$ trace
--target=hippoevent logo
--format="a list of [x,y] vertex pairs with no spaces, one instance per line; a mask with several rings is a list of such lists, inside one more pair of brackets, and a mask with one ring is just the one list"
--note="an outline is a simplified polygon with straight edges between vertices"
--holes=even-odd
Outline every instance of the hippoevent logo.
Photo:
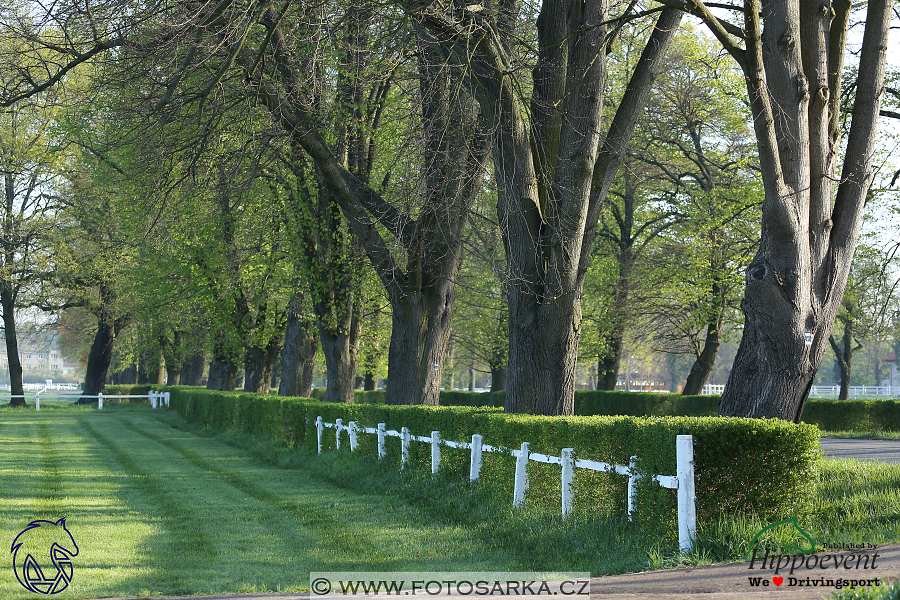
[[55,522],[44,520],[33,521],[17,535],[12,544],[13,566],[17,578],[21,585],[31,592],[43,594],[55,594],[64,590],[72,580],[74,567],[71,558],[78,555],[79,550],[72,535],[66,527],[65,517]]
[[[816,553],[816,543],[812,536],[801,528],[796,516],[766,526],[751,540],[749,557],[749,570],[771,571],[767,573],[754,574],[748,577],[750,587],[813,587],[841,589],[881,585],[882,581],[873,571],[878,568],[877,562],[879,555],[876,546],[869,544],[821,544],[822,549],[850,550],[842,553]],[[765,534],[770,531],[779,541],[780,550],[760,546],[766,541]]]

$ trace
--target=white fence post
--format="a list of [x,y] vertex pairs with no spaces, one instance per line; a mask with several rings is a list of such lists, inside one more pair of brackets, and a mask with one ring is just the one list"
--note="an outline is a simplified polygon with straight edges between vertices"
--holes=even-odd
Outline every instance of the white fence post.
[[386,427],[385,423],[379,423],[377,427],[378,443],[377,441],[378,458],[381,459],[385,458],[386,454],[385,443],[385,431]]
[[629,520],[631,520],[636,509],[636,487],[641,478],[640,474],[636,471],[636,456],[632,456],[629,465],[629,476],[627,490],[627,515]]
[[529,452],[529,442],[522,442],[520,450],[517,459],[515,472],[513,505],[517,507],[523,504],[527,487],[527,467]]
[[436,474],[437,473],[441,457],[440,443],[441,439],[439,431],[431,431],[431,452],[432,474]]
[[102,392],[98,392],[98,410],[102,410],[103,408],[103,396]]
[[340,433],[343,428],[343,422],[341,418],[335,419],[336,443],[336,449],[340,449],[341,446]]
[[564,448],[561,452],[561,464],[562,468],[561,485],[562,519],[565,520],[568,514],[572,511],[573,501],[571,487],[573,481],[574,471],[574,467],[573,448]]
[[480,472],[482,465],[482,448],[483,436],[479,434],[474,434],[472,437],[470,463],[470,482],[474,482],[478,480],[480,476]]
[[40,409],[40,392],[36,392],[35,397],[35,407],[38,412]]
[[350,449],[352,453],[357,447],[357,429],[355,421],[350,421],[348,425],[348,429],[350,441]]
[[322,416],[318,416],[316,420],[317,437],[318,449],[318,454],[322,454],[322,435],[324,427]]
[[676,439],[676,450],[678,489],[677,488],[678,506],[679,544],[682,552],[689,552],[696,536],[696,520],[695,487],[693,444],[691,435],[678,435]]
[[405,466],[409,459],[410,432],[408,428],[404,426],[401,430],[401,470],[405,468]]
[[157,408],[157,392],[156,392],[152,390],[149,393],[149,399],[151,406],[153,409]]
[[170,392],[165,392],[164,394],[165,404],[167,408],[169,407],[170,403]]

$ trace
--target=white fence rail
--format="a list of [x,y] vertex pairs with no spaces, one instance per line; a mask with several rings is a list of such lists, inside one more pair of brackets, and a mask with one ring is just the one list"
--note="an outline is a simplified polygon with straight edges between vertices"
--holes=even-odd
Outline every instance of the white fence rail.
[[[41,398],[65,398],[69,399],[84,398],[96,398],[98,401],[98,410],[103,410],[103,399],[142,398],[148,398],[152,408],[162,407],[163,403],[167,407],[169,406],[170,392],[159,392],[151,391],[145,395],[105,395],[101,393],[94,395],[70,394],[50,394],[44,393],[44,390],[38,390],[34,396],[34,400],[35,410],[40,410]],[[10,395],[9,398],[28,398],[24,395]]]
[[[849,398],[861,397],[886,398],[900,396],[900,386],[849,386]],[[840,390],[840,386],[811,386],[809,397],[838,397]],[[701,395],[719,395],[723,393],[725,385],[720,385],[706,384],[701,391]]]
[[[483,452],[493,452],[511,455],[516,458],[513,500],[513,506],[519,506],[524,502],[527,486],[527,466],[529,461],[560,465],[562,469],[561,506],[563,520],[572,511],[573,499],[571,488],[576,468],[617,473],[628,477],[627,498],[629,519],[636,508],[636,486],[642,477],[635,469],[636,457],[632,457],[630,465],[626,466],[574,458],[572,448],[563,448],[559,457],[530,452],[528,442],[522,442],[520,449],[516,450],[484,444],[481,434],[473,434],[471,442],[461,442],[442,439],[439,431],[432,431],[430,436],[414,436],[405,426],[399,431],[386,429],[386,425],[381,423],[375,428],[359,427],[353,420],[344,426],[342,419],[336,419],[335,423],[324,422],[320,415],[316,420],[318,453],[322,453],[322,436],[325,428],[335,429],[335,446],[341,448],[341,433],[347,431],[351,453],[358,447],[358,434],[373,434],[378,436],[377,445],[378,459],[386,457],[386,437],[396,437],[401,439],[401,470],[409,461],[409,446],[412,441],[431,444],[431,471],[437,473],[441,458],[441,446],[470,450],[470,481],[479,480]],[[677,490],[679,542],[680,549],[685,553],[691,549],[696,533],[696,513],[692,435],[677,435],[676,440],[676,476],[653,475],[652,479],[663,487]]]
[[[48,389],[60,391],[67,390],[76,391],[80,386],[80,384],[70,383],[58,383],[49,385],[41,383],[23,383],[23,390],[28,391],[35,391]],[[11,391],[11,384],[4,384],[0,389],[7,391]]]

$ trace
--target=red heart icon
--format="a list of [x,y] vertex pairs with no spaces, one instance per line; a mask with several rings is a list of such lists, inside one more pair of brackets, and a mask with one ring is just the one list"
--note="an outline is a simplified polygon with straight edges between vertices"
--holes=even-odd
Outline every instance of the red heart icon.
[[783,577],[773,577],[773,582],[774,582],[776,586],[780,586],[783,582]]

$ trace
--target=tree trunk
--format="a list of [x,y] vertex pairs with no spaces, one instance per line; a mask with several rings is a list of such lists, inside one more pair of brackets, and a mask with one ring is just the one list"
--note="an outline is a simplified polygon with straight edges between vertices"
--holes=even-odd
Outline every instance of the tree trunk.
[[607,355],[599,358],[598,363],[598,389],[611,391],[615,390],[618,382],[618,375],[620,368],[623,346],[623,339],[620,335],[608,339],[611,348]]
[[203,373],[206,365],[206,352],[201,350],[190,359],[190,375],[187,381],[187,385],[194,386],[201,386],[202,384]]
[[83,395],[77,403],[82,404],[98,402],[97,398],[88,398],[84,396],[96,396],[105,389],[106,378],[113,352],[116,333],[114,324],[101,320],[98,324],[98,328],[90,349],[83,390]]
[[123,383],[133,385],[137,384],[137,367],[134,363],[125,369],[123,377]]
[[[696,395],[700,394],[714,367],[716,358],[720,345],[720,334],[723,323],[726,299],[724,289],[716,279],[712,284],[708,297],[711,309],[715,309],[714,313],[710,315],[710,322],[708,322],[703,348],[692,365],[683,389],[683,395]],[[724,272],[725,266],[718,260],[713,258],[711,271],[716,274]]]
[[178,380],[180,385],[189,385],[191,374],[191,357],[186,357],[182,362]]
[[170,366],[166,362],[166,385],[171,386],[175,386],[180,385],[182,370],[182,365],[175,364]]
[[663,10],[638,63],[601,148],[598,144],[606,80],[605,59],[586,49],[603,45],[606,28],[601,24],[609,8],[605,2],[588,2],[578,14],[568,14],[569,2],[543,2],[538,22],[539,64],[535,71],[532,105],[534,139],[527,138],[523,123],[516,121],[523,111],[512,104],[518,92],[498,94],[484,88],[479,98],[487,115],[499,123],[494,150],[498,189],[498,207],[508,262],[509,282],[507,286],[510,342],[508,386],[505,411],[550,415],[573,415],[575,372],[582,323],[581,297],[599,212],[619,165],[666,51],[679,26],[682,12],[669,8]]
[[364,376],[363,389],[365,391],[372,391],[376,390],[376,379],[375,374],[370,371],[367,371]]
[[156,351],[151,354],[148,371],[148,382],[152,385],[163,385],[165,381],[166,370],[162,352],[160,351]]
[[269,341],[265,348],[248,347],[246,351],[246,373],[244,387],[245,391],[269,394],[275,364],[282,346],[283,337],[275,337]]
[[15,319],[15,304],[12,293],[4,288],[0,293],[0,310],[2,310],[5,340],[7,348],[7,354],[9,371],[11,395],[9,406],[26,406],[23,383],[23,370],[19,356],[18,345],[18,340]]
[[284,345],[282,351],[282,376],[279,386],[279,396],[311,397],[312,382],[315,357],[318,347],[318,339],[314,323],[310,320],[301,318],[297,311],[298,302],[296,298],[292,300],[287,319]]
[[449,339],[452,310],[455,294],[455,284],[441,280],[433,288],[421,290],[418,294],[392,299],[392,327],[388,359],[390,376],[386,394],[386,404],[412,404],[438,405],[446,347]]
[[326,402],[345,403],[353,403],[354,389],[355,372],[352,367],[351,356],[351,338],[349,332],[334,334],[319,325],[319,337],[326,367]]
[[[840,385],[839,400],[845,400],[849,399],[849,390],[852,374],[852,360],[855,352],[863,348],[863,344],[856,344],[854,347],[853,332],[853,319],[851,315],[846,318],[838,318],[843,327],[842,340],[840,347],[836,342],[833,335],[829,337],[829,342],[834,352],[839,370],[840,374]],[[876,383],[880,386],[880,380],[876,379]]]
[[507,369],[505,365],[497,366],[492,365],[491,368],[491,388],[490,386],[491,393],[498,391],[503,391],[506,389],[507,377]]
[[[745,317],[743,336],[718,410],[721,416],[767,417],[799,422],[815,375],[823,357],[845,288],[864,212],[865,200],[871,181],[876,125],[884,89],[885,60],[892,2],[888,0],[869,1],[852,121],[840,177],[833,177],[839,145],[838,104],[841,97],[840,76],[844,50],[849,3],[833,5],[838,14],[834,17],[814,3],[766,3],[765,29],[761,31],[756,11],[748,11],[747,49],[743,63],[756,133],[765,194],[760,249],[746,270],[746,287],[742,307]],[[840,182],[834,197],[834,182]]]
[[707,330],[703,348],[691,367],[682,392],[683,395],[699,395],[701,392],[713,369],[717,353],[720,346],[720,323],[708,323]]
[[455,386],[455,345],[452,336],[448,339],[444,370],[443,387],[448,390],[454,390]]
[[222,391],[235,391],[237,384],[237,367],[227,360],[215,361],[210,363],[207,389]]

